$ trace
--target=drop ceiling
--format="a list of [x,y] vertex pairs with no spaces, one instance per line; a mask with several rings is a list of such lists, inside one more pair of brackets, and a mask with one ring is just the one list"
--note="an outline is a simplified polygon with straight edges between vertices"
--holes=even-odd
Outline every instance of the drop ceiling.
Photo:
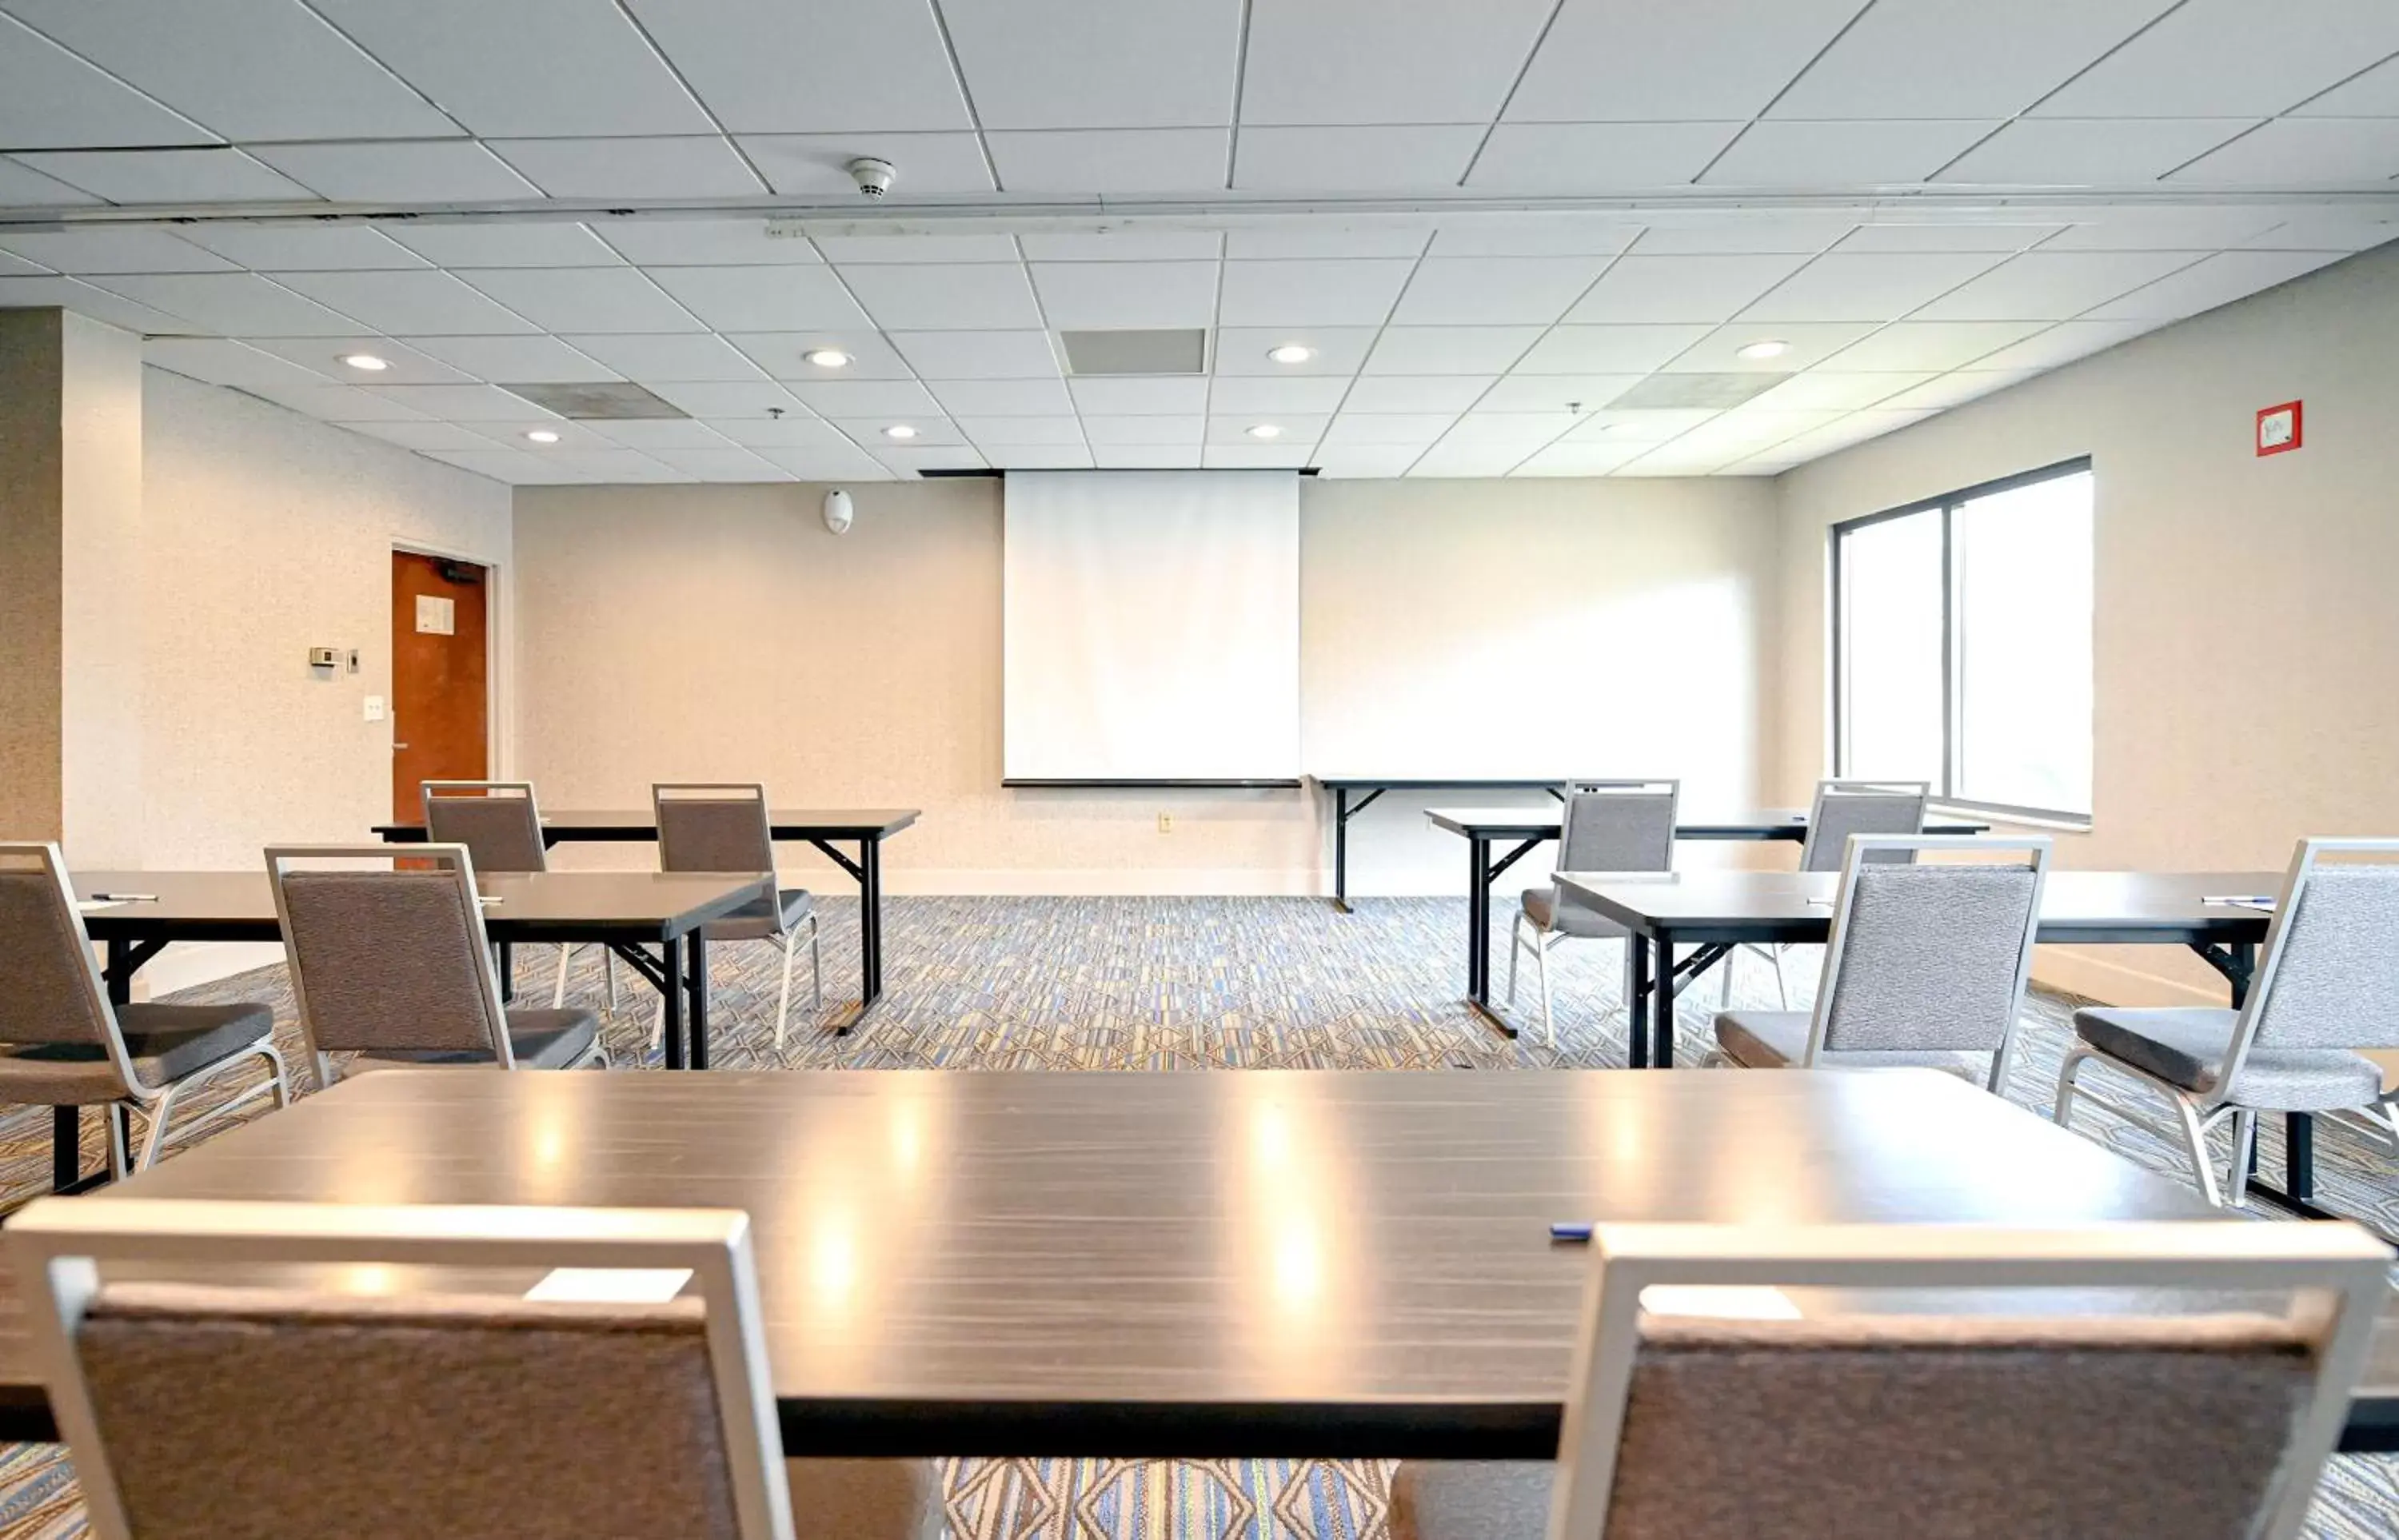
[[[2387,0],[2313,0],[2269,18],[2237,0],[0,0],[0,307],[61,305],[146,334],[150,360],[508,482],[859,480],[1004,467],[1300,466],[1335,477],[1770,474],[2399,237],[2399,7]],[[1201,374],[1077,377],[1062,331],[1205,331]],[[642,385],[684,418],[569,422],[505,386]],[[867,155],[899,169],[888,200],[861,200],[845,167]]]

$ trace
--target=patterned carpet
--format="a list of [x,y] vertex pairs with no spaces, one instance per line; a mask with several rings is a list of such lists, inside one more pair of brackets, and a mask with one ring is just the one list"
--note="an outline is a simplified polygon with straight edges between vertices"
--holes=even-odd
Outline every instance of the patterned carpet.
[[[722,1067],[1144,1069],[1287,1067],[1458,1070],[1623,1065],[1622,1021],[1616,1020],[1621,952],[1614,944],[1562,945],[1554,959],[1559,1049],[1499,1039],[1460,1003],[1463,918],[1457,899],[1362,899],[1352,916],[1310,899],[891,898],[886,922],[887,997],[864,1027],[844,1038],[807,1029],[804,956],[787,1049],[771,1047],[779,952],[762,944],[714,948],[713,1060]],[[1384,1535],[1388,1470],[1379,1465],[1302,1461],[1161,1462],[960,1460],[949,1467],[948,1517],[957,1540],[1374,1540]],[[85,1533],[70,1471],[53,1449],[25,1446],[0,1451],[0,1540],[48,1540]],[[2399,1459],[2340,1457],[2329,1470],[2306,1533],[2320,1540],[2362,1540],[2399,1533]],[[2399,1182],[2389,1153],[2337,1128],[2318,1137],[2322,1199],[2399,1231]],[[2037,996],[2008,1094],[2021,1105],[2046,1107],[2072,1001]],[[47,1113],[0,1121],[0,1206],[13,1207],[47,1187]],[[852,1008],[858,965],[856,910],[845,895],[825,908],[828,1020]],[[2175,1146],[2094,1110],[2077,1127],[2135,1160],[2185,1180]],[[647,1039],[654,997],[618,971],[625,1002],[606,1029],[618,1064],[657,1061]],[[266,969],[187,993],[189,999],[271,998],[290,1033],[291,1001],[279,969]],[[1679,1052],[1696,1063],[1718,987],[1713,975],[1686,994]],[[1741,958],[1734,1003],[1772,1006],[1774,978],[1766,962]],[[519,957],[521,980],[545,1003],[557,952],[547,948]],[[1817,954],[1796,948],[1785,968],[1796,1007],[1811,993]],[[601,1004],[600,963],[586,952],[570,981],[575,998]],[[2268,1168],[2280,1162],[2279,1138],[2267,1140]],[[1538,1013],[1528,971],[1525,1017]],[[87,1128],[87,1150],[99,1149],[97,1119]]]

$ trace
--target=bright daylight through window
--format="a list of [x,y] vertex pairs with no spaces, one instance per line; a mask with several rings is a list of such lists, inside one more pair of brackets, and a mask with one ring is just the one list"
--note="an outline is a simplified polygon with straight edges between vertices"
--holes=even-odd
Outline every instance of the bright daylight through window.
[[2075,461],[1834,527],[1836,772],[1843,777],[1928,781],[1941,801],[1984,810],[2085,819],[2092,812],[2094,477],[2088,461]]

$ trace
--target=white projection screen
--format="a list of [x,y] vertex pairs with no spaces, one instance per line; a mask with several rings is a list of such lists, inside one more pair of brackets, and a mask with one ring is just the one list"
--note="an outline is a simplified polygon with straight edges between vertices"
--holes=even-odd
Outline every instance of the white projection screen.
[[1298,484],[1292,471],[1010,472],[1004,480],[1004,779],[1010,782],[1293,781],[1300,775]]

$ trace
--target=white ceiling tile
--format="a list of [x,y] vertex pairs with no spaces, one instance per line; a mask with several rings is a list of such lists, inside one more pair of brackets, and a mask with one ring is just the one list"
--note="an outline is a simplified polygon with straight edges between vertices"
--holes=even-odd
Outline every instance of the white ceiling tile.
[[776,135],[736,134],[736,142],[777,193],[792,196],[831,194],[856,198],[856,182],[847,167],[858,157],[882,158],[898,169],[893,192],[903,199],[919,196],[990,192],[995,186],[977,135],[967,132],[950,133],[853,133]]
[[139,335],[204,335],[216,329],[108,291],[78,278],[23,277],[0,280],[0,309],[31,305],[57,307],[105,322]]
[[2256,126],[2256,118],[2079,119],[2036,117],[2013,122],[1937,173],[1938,182],[2078,188],[2120,186],[2149,182]]
[[655,382],[652,391],[694,417],[706,419],[722,432],[727,421],[768,422],[771,412],[779,411],[792,417],[806,418],[812,415],[806,407],[781,385],[769,380],[713,382]]
[[1485,133],[1483,123],[1421,124],[1346,127],[1243,128],[1237,144],[1232,186],[1240,190],[1335,193],[1448,189],[1458,185]]
[[1226,122],[1234,95],[1242,8],[1237,0],[945,0],[941,9],[982,125],[987,128],[1208,126]]
[[1072,413],[1076,408],[1062,378],[935,381],[927,385],[940,406],[956,419],[1016,415],[1049,415]]
[[685,419],[626,419],[586,422],[583,426],[592,432],[617,444],[649,453],[661,449],[694,450],[720,450],[732,447],[732,440],[700,422]]
[[483,137],[669,135],[709,132],[712,125],[625,13],[616,7],[579,0],[511,0],[496,7],[482,0],[413,0],[402,7],[381,0],[313,0],[315,8],[473,132]]
[[2399,58],[2393,58],[2364,72],[2292,110],[2295,115],[2356,116],[2361,117],[2399,115]]
[[911,381],[784,382],[790,392],[818,414],[830,419],[857,419],[874,416],[931,418],[941,415],[934,401],[920,384]]
[[1742,319],[1765,321],[1878,321],[1897,318],[1995,266],[2003,258],[1988,252],[1834,252],[1820,256],[1742,312]]
[[1614,255],[1623,251],[1641,235],[1643,227],[1636,217],[1620,214],[1593,214],[1567,211],[1491,213],[1454,220],[1442,227],[1432,240],[1429,253],[1438,257]]
[[1546,324],[1556,320],[1580,297],[1609,262],[1598,257],[1449,258],[1427,257],[1417,266],[1390,317],[1393,325],[1480,325]]
[[1032,263],[1029,270],[1049,325],[1060,329],[1164,329],[1211,326],[1214,320],[1219,264],[1214,261],[1186,262]]
[[[1264,413],[1228,413],[1213,412],[1207,421],[1205,442],[1232,445],[1270,443],[1276,446],[1312,443],[1323,435],[1330,418],[1321,414]],[[1263,439],[1250,430],[1261,426],[1278,427],[1281,432]]]
[[[1455,413],[1476,404],[1497,380],[1492,374],[1467,374],[1453,376],[1371,376],[1345,383],[1348,394],[1339,403],[1345,412],[1377,413]],[[1226,382],[1220,381],[1217,389],[1221,392]]]
[[512,384],[609,382],[621,378],[617,372],[555,337],[547,335],[486,337],[406,338],[417,349],[478,379],[490,382]]
[[1420,453],[1416,446],[1371,446],[1339,447],[1321,443],[1313,460],[1321,480],[1360,479],[1396,479],[1403,476]]
[[891,342],[918,376],[927,380],[1026,379],[1056,374],[1059,367],[1047,332],[1028,331],[961,331],[891,333]]
[[1709,254],[1651,257],[1636,252],[1619,258],[1566,316],[1569,321],[1591,323],[1651,322],[1723,322],[1802,265],[1808,258],[1791,254]]
[[1420,450],[1439,439],[1457,421],[1458,413],[1452,412],[1415,413],[1385,412],[1362,412],[1345,411],[1333,420],[1322,436],[1322,442],[1330,446],[1414,446]]
[[1209,381],[1200,378],[1077,378],[1067,382],[1078,411],[1087,415],[1200,415],[1205,412]]
[[1535,453],[1511,473],[1515,476],[1532,477],[1546,476],[1575,477],[1606,475],[1647,451],[1650,445],[1635,442],[1554,443]]
[[[356,385],[446,384],[472,384],[475,378],[389,336],[354,331],[336,335],[292,337],[245,336],[243,342],[337,380]],[[387,368],[372,373],[348,368],[340,361],[351,354],[366,354],[384,359]]]
[[49,277],[48,270],[35,263],[4,252],[0,252],[0,277]]
[[1872,6],[1772,104],[1773,116],[1802,119],[2009,117],[2024,110],[2173,6],[2175,0],[2015,0],[1999,7],[1978,0],[1913,0],[1910,4]]
[[593,232],[629,261],[646,266],[817,265],[822,259],[809,240],[793,236],[769,236],[765,219],[691,219],[659,214],[594,222]]
[[924,446],[920,444],[894,445],[886,444],[875,447],[874,456],[898,472],[918,474],[934,471],[982,470],[988,468],[988,463],[980,453],[968,446]]
[[1200,448],[1196,435],[1189,443],[1159,445],[1139,444],[1094,444],[1092,451],[1094,464],[1100,468],[1200,468]]
[[598,483],[682,482],[692,479],[639,452],[619,448],[562,453],[556,450],[542,451],[530,457],[572,475],[575,480]]
[[832,425],[810,416],[787,414],[779,418],[757,412],[737,417],[709,418],[702,424],[725,440],[766,453],[801,451],[837,453],[852,450],[856,447]]
[[1035,469],[1092,469],[1095,464],[1092,453],[1087,448],[1072,445],[1031,445],[994,444],[981,447],[981,452],[985,462],[994,468],[1024,470]]
[[1544,328],[1537,326],[1463,326],[1456,327],[1391,327],[1382,332],[1361,371],[1371,374],[1415,375],[1456,373],[1493,374],[1507,371],[1542,336]]
[[390,422],[359,422],[341,425],[352,431],[421,453],[490,450],[493,441],[487,436],[457,424],[426,421],[398,421]]
[[1089,442],[1094,447],[1130,444],[1158,447],[1175,445],[1196,452],[1205,432],[1205,418],[1202,414],[1122,416],[1087,413],[1081,420]]
[[1416,263],[1403,260],[1308,261],[1294,260],[1226,263],[1218,316],[1220,322],[1235,327],[1379,325],[1385,320]]
[[1864,7],[1863,0],[1784,0],[1764,7],[1739,0],[1688,0],[1664,5],[1639,0],[1566,0],[1507,107],[1509,121],[1548,121],[1745,119],[1763,110]]
[[1231,228],[1225,233],[1227,260],[1414,258],[1424,253],[1431,231],[1413,223],[1370,220],[1346,224],[1338,221],[1294,221],[1269,226]]
[[1466,179],[1467,186],[1482,189],[1588,193],[1669,188],[1689,184],[1742,132],[1742,122],[1507,123],[1496,127]]
[[1856,373],[1819,370],[1801,373],[1753,399],[1749,405],[1765,412],[1835,410],[1849,411],[1876,405],[1935,377],[1931,371],[1897,371],[1875,373]]
[[1851,413],[1828,427],[1797,437],[1773,448],[1776,455],[1788,463],[1801,463],[1910,426],[1934,414],[1930,410],[1904,410],[1878,408]]
[[398,206],[538,198],[539,191],[478,142],[445,141],[265,144],[251,146],[255,156],[329,200]]
[[547,463],[533,454],[491,446],[481,450],[430,450],[424,452],[431,458],[457,468],[512,484],[543,484],[564,483],[582,479],[552,463]]
[[2377,209],[2299,209],[2281,223],[2226,244],[2246,249],[2352,252],[2370,249],[2399,238],[2399,216]]
[[1660,368],[1711,333],[1712,327],[1695,324],[1627,324],[1559,326],[1538,341],[1515,367],[1519,373],[1583,374],[1647,373]]
[[[1999,372],[2048,370],[2095,353],[2166,324],[2160,319],[2132,320],[2075,320],[2064,322],[1975,361],[1975,372]],[[1934,404],[1923,400],[1900,400],[1891,405],[1917,406]],[[1954,373],[1945,378],[1956,379],[1961,376]]]
[[[311,273],[288,275],[284,280],[291,287],[371,328],[392,335],[504,335],[537,330],[535,326],[444,271]],[[254,330],[273,332],[277,328],[261,327]]]
[[524,399],[488,385],[413,385],[367,386],[366,393],[408,408],[427,417],[460,423],[506,423],[535,420],[546,416]]
[[630,0],[634,15],[720,122],[736,132],[801,132],[847,129],[954,129],[970,126],[933,7],[918,4],[833,5],[796,9],[781,0],[717,0],[702,6],[681,0]]
[[69,207],[93,205],[102,200],[6,157],[0,157],[0,207]]
[[1012,193],[1064,195],[1103,195],[1219,190],[1226,186],[1231,135],[1222,128],[1148,128],[1110,130],[1026,130],[989,132],[985,137],[1000,184]]
[[1860,225],[1834,248],[1841,252],[1905,252],[1968,251],[2005,254],[2021,250],[2051,237],[2067,226],[2053,223],[2007,223],[1969,219],[1957,222],[1897,222]]
[[1232,376],[1216,379],[1210,388],[1209,402],[1211,412],[1240,413],[1269,412],[1324,414],[1340,408],[1352,382],[1336,376]]
[[1999,125],[1992,120],[1955,121],[1901,120],[1820,122],[1777,119],[1755,122],[1699,179],[1702,184],[1817,191],[1872,187],[1919,182]]
[[226,272],[236,264],[157,229],[97,225],[56,231],[0,231],[0,247],[43,266],[74,274]]
[[[857,417],[832,419],[833,425],[880,459],[894,453],[913,454],[928,449],[967,447],[964,438],[955,426],[935,412],[910,413],[898,412]],[[916,428],[915,436],[902,439],[890,438],[884,430],[896,425]]]
[[2011,321],[1902,322],[1882,328],[1837,355],[1837,368],[1845,371],[1864,372],[1947,370],[1959,368],[2041,330],[2041,323]]
[[2342,253],[2264,251],[2228,251],[2213,256],[2087,313],[2090,319],[2175,319],[2211,309],[2274,286],[2341,258]]
[[[416,254],[446,268],[555,268],[619,265],[622,259],[583,224],[552,221],[516,223],[454,223],[396,222],[381,227],[386,235]],[[291,267],[328,264],[289,263]]]
[[2031,378],[2046,371],[2034,369],[1958,371],[1938,376],[1925,384],[1890,399],[1881,404],[1893,409],[1939,411],[1953,408]]
[[1650,224],[1633,250],[1638,255],[1728,253],[1813,254],[1832,248],[1858,226],[1858,218],[1845,213],[1794,212],[1778,209],[1734,209],[1708,215],[1661,216],[1653,212]]
[[698,477],[701,481],[745,483],[785,481],[793,479],[792,474],[743,448],[689,450],[657,449],[647,452],[652,457],[675,469]]
[[[777,379],[825,381],[909,379],[915,372],[884,334],[871,331],[817,331],[786,332],[735,332],[724,339]],[[849,362],[834,369],[808,361],[807,354],[829,348],[847,356]],[[747,372],[732,378],[752,378]]]
[[188,204],[237,201],[287,202],[311,200],[311,192],[236,148],[223,147],[20,152],[16,158],[40,172],[115,204]]
[[2273,115],[2354,74],[2361,64],[2399,51],[2399,8],[2382,0],[2326,0],[2273,13],[2273,25],[2259,27],[2256,9],[2244,0],[2188,0],[2140,35],[2098,62],[2034,109],[2035,115],[2148,117]]
[[574,333],[562,339],[625,377],[654,385],[663,382],[755,382],[761,377],[761,369],[725,339],[710,333],[630,335]]
[[145,146],[210,142],[215,136],[7,16],[0,15],[0,143],[18,149],[59,147]]
[[844,439],[836,446],[783,450],[768,447],[760,452],[763,457],[806,481],[867,481],[894,480],[893,472]]
[[1654,445],[1674,439],[1723,413],[1712,409],[1633,409],[1612,410],[1604,408],[1584,413],[1583,422],[1565,436],[1565,442]]
[[1496,382],[1475,405],[1484,412],[1549,412],[1577,409],[1588,412],[1613,400],[1647,376],[1641,373],[1607,374],[1525,374],[1507,376]]
[[[1292,326],[1288,327],[1222,327],[1216,331],[1213,371],[1218,376],[1237,375],[1353,374],[1360,370],[1377,335],[1376,326],[1343,327]],[[1267,357],[1271,350],[1288,344],[1305,345],[1314,350],[1312,357],[1296,364],[1281,363]]]
[[814,329],[866,329],[868,319],[830,268],[822,266],[759,265],[663,267],[648,270],[652,278],[702,321],[719,331],[783,331]]
[[267,272],[346,269],[368,270],[421,268],[427,265],[423,258],[372,228],[352,224],[296,223],[261,224],[226,222],[182,226],[179,236],[250,268]]
[[143,344],[142,361],[199,381],[252,390],[306,388],[334,383],[325,374],[238,342],[214,338],[154,338]]
[[877,326],[887,330],[1002,330],[1039,328],[1044,320],[1022,266],[991,264],[884,264],[842,266],[838,274]]
[[508,268],[461,270],[455,276],[544,330],[554,332],[672,332],[703,331],[701,324],[639,269],[622,266],[554,269]]
[[405,421],[422,422],[430,420],[427,414],[403,402],[364,387],[343,385],[257,391],[270,400],[325,421],[337,423]]
[[1445,444],[1518,445],[1525,453],[1577,426],[1581,418],[1569,412],[1473,412],[1459,417],[1442,440]]
[[1009,235],[913,234],[893,236],[819,236],[813,241],[825,260],[837,263],[1017,263],[1020,259],[1016,239]]
[[1504,477],[1527,456],[1534,445],[1496,445],[1444,442],[1432,447],[1416,461],[1407,473],[1410,479],[1461,478]]
[[2208,253],[2265,234],[2285,220],[2288,210],[2263,204],[2252,206],[2160,208],[2135,206],[2079,209],[2080,221],[2041,244],[2042,250],[2181,250]]
[[490,148],[552,197],[613,199],[741,197],[760,195],[767,190],[722,135],[690,135],[671,137],[602,138],[488,141]]
[[1035,445],[1083,445],[1085,440],[1081,423],[1072,414],[1061,416],[1017,416],[955,418],[958,428],[981,447],[995,444]]
[[1922,308],[1916,318],[1929,320],[2062,320],[2162,277],[2196,260],[2189,252],[2034,251],[2015,257]]
[[2399,118],[2284,118],[2272,121],[2173,172],[2168,182],[2269,187],[2282,185],[2315,187],[2348,182],[2381,183],[2399,176]]
[[1497,115],[1555,7],[1555,0],[1505,0],[1466,7],[1444,0],[1254,0],[1251,7],[1240,101],[1243,124],[1486,123]]
[[[102,288],[221,332],[235,334],[282,335],[336,335],[356,331],[359,321],[336,313],[267,278],[246,273],[109,275],[93,280]],[[375,277],[413,276],[376,274]]]
[[1623,465],[1616,474],[1634,478],[1691,476],[1704,476],[1717,473],[1748,452],[1744,447],[1703,440],[1687,444],[1680,440],[1659,447]]
[[[1811,368],[1875,330],[1874,322],[1764,322],[1742,319],[1711,332],[1666,367],[1674,371],[1788,373]],[[1753,343],[1769,340],[1785,343],[1784,351],[1769,358],[1742,358],[1740,349]]]
[[[475,420],[464,425],[488,441],[545,456],[562,455],[576,452],[605,451],[625,447],[591,431],[588,426],[522,407],[517,416],[505,420]],[[526,435],[536,432],[557,434],[556,442],[531,440]]]
[[1225,234],[1210,230],[1121,230],[1097,233],[1026,233],[1015,237],[1027,262],[1132,262],[1213,261],[1223,254]]
[[1313,446],[1304,442],[1267,444],[1246,442],[1240,444],[1208,444],[1201,449],[1200,467],[1211,469],[1300,469],[1308,464]]

